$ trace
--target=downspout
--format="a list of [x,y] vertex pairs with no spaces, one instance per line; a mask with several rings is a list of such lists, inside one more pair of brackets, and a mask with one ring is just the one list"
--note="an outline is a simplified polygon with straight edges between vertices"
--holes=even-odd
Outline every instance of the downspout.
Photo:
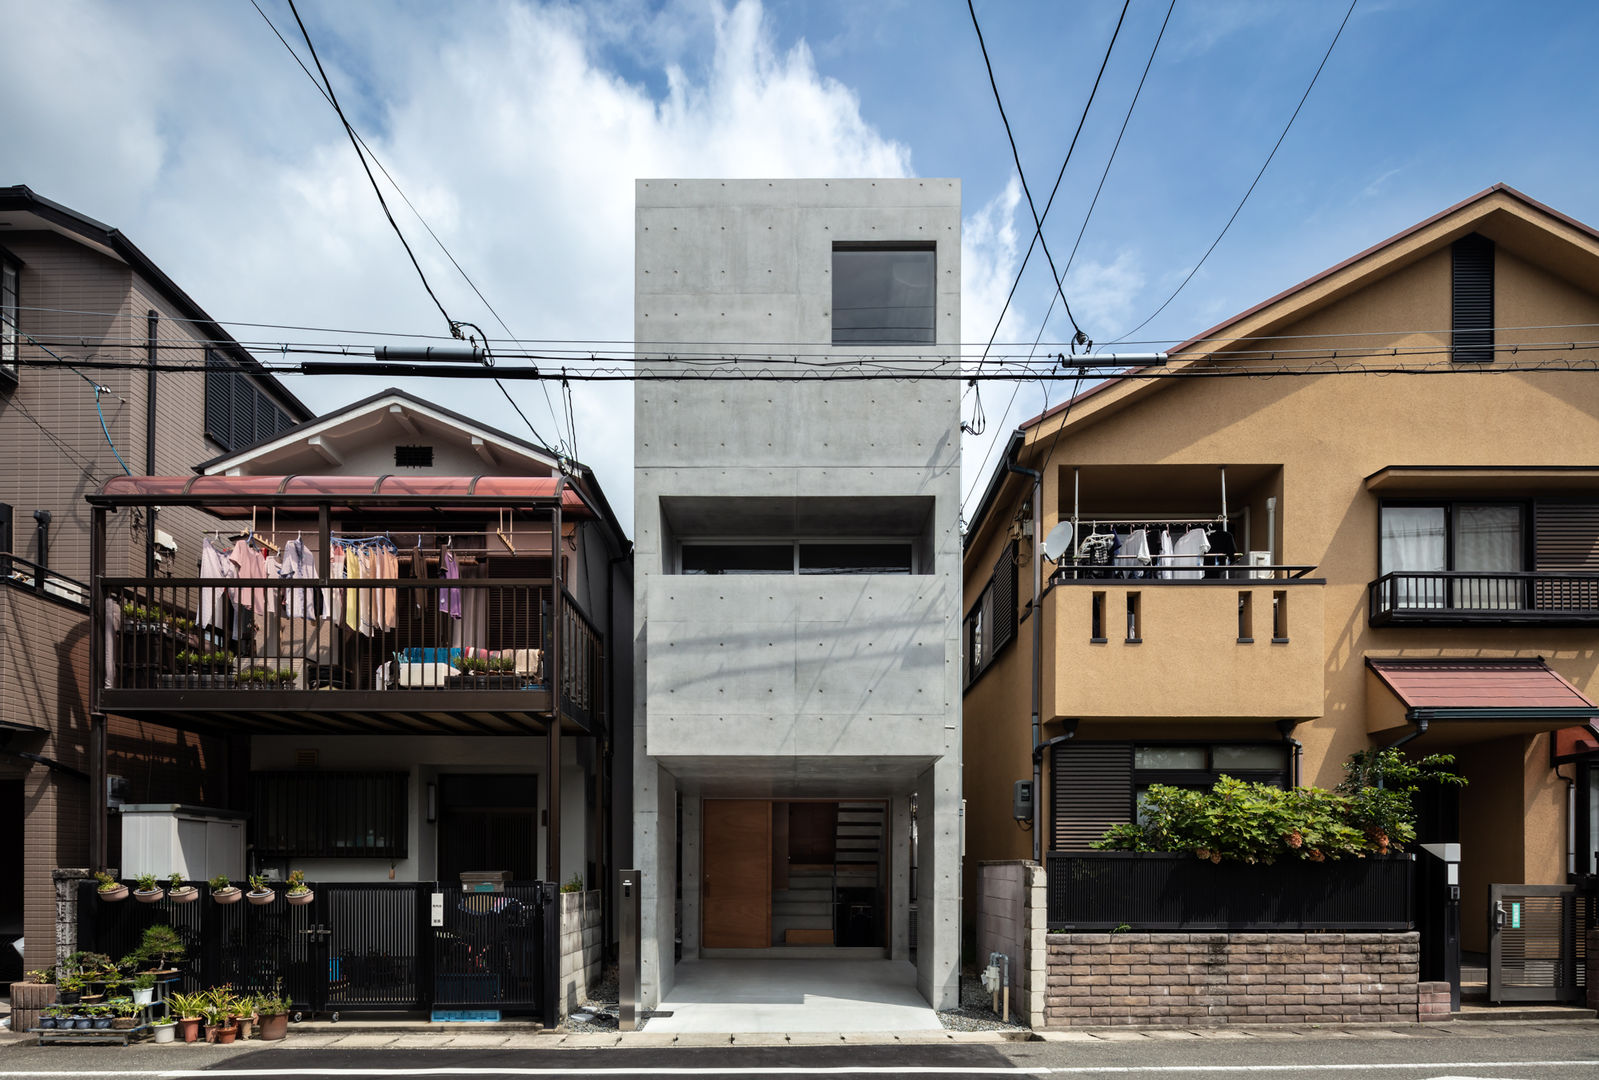
[[551,690],[551,718],[548,726],[546,763],[547,841],[546,854],[547,880],[560,884],[560,775],[561,753],[560,743],[563,679],[561,663],[562,611],[563,606],[561,568],[563,536],[562,508],[567,477],[564,471],[557,479],[552,517],[551,552],[552,595],[548,677]]
[[1007,472],[1033,477],[1032,516],[1032,583],[1033,587],[1030,614],[1032,626],[1031,695],[1032,771],[1033,794],[1031,814],[1032,861],[1042,863],[1040,815],[1042,768],[1040,711],[1041,705],[1041,652],[1042,646],[1041,603],[1042,583],[1041,579],[1042,547],[1041,530],[1043,506],[1042,499],[1042,472],[1007,462]]
[[1299,787],[1301,782],[1301,771],[1303,747],[1301,742],[1293,737],[1293,732],[1297,728],[1299,721],[1288,718],[1284,718],[1277,721],[1277,727],[1285,743],[1291,747],[1292,753],[1290,780],[1290,787]]
[[[147,312],[146,438],[145,473],[149,476],[156,475],[157,372],[159,315],[152,309]],[[146,578],[154,580],[156,572],[156,558],[155,543],[157,508],[152,506],[148,514],[146,534]]]

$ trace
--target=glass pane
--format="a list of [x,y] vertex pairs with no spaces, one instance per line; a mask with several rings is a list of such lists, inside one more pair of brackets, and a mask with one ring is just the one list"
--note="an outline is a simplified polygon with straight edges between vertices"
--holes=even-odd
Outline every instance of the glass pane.
[[799,554],[799,569],[801,574],[865,574],[870,573],[909,574],[911,570],[911,545],[907,543],[801,543]]
[[1257,771],[1284,770],[1286,761],[1286,748],[1278,745],[1231,746],[1219,745],[1212,748],[1213,768],[1218,771]]
[[1205,748],[1200,746],[1136,746],[1134,750],[1134,769],[1159,769],[1163,770],[1184,769],[1206,770],[1207,766]]
[[684,545],[682,552],[682,573],[688,575],[726,574],[731,575],[793,574],[793,549],[790,545],[712,544]]
[[0,365],[15,373],[17,361],[18,325],[18,279],[15,267],[6,265],[0,268]]
[[[1447,570],[1446,516],[1444,507],[1406,507],[1384,506],[1381,511],[1381,573],[1412,572],[1421,575],[1435,575]],[[1427,576],[1407,576],[1395,579],[1391,584],[1390,601],[1399,609],[1443,607],[1443,578]]]
[[[1521,571],[1524,567],[1521,506],[1460,504],[1454,508],[1454,569],[1463,572]],[[1521,597],[1522,581],[1512,577],[1497,577],[1490,574],[1455,580],[1453,602],[1458,607],[1485,609],[1512,609],[1525,606]]]
[[935,253],[933,249],[840,248],[833,251],[833,343],[877,343],[930,344],[934,342],[934,315]]

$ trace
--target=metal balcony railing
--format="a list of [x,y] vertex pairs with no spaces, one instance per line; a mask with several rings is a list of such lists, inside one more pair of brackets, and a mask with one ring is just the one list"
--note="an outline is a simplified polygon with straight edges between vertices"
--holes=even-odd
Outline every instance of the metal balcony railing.
[[1599,574],[1571,572],[1504,572],[1390,572],[1368,585],[1368,618],[1371,626],[1404,625],[1522,624],[1531,625],[1599,625]]

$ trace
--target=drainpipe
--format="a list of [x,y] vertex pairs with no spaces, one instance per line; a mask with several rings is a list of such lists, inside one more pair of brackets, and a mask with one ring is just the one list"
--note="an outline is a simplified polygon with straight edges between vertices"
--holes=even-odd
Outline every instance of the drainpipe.
[[1041,530],[1043,505],[1042,500],[1042,472],[1007,462],[1007,472],[1033,477],[1032,514],[1032,585],[1031,618],[1032,628],[1031,696],[1031,723],[1033,758],[1032,777],[1033,789],[1031,829],[1032,833],[1032,861],[1042,863],[1042,852],[1040,824],[1041,784],[1042,773],[1040,709],[1041,705],[1041,584],[1042,545]]
[[1292,756],[1290,780],[1290,787],[1297,787],[1301,784],[1302,743],[1293,737],[1293,733],[1300,721],[1288,718],[1284,718],[1277,721],[1277,728],[1283,739],[1292,749]]
[[1276,543],[1276,515],[1277,501],[1275,497],[1267,497],[1266,504],[1268,516],[1267,529],[1267,547],[1270,553],[1271,564],[1276,565],[1278,561]]
[[[159,317],[157,312],[152,309],[147,311],[146,439],[145,473],[151,476],[156,474],[157,363]],[[154,580],[156,569],[155,539],[157,508],[152,506],[149,511],[146,533],[146,577]]]
[[547,880],[560,884],[560,813],[561,719],[563,687],[561,645],[563,608],[561,569],[562,545],[562,507],[568,476],[563,472],[557,480],[552,518],[551,553],[552,595],[548,677],[551,690],[552,715],[548,726],[546,770],[547,826]]

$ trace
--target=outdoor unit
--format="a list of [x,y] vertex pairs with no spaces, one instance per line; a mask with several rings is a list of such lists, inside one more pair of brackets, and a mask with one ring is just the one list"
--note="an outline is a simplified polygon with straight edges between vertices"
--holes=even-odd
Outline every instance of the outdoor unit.
[[203,881],[222,874],[237,882],[245,877],[245,815],[224,810],[175,804],[131,804],[122,806],[122,877],[130,878],[149,873],[164,879],[177,872],[190,881]]
[[[1248,566],[1252,568],[1259,567],[1267,567],[1272,565],[1272,551],[1251,551],[1247,552]],[[1249,575],[1252,578],[1270,579],[1275,574],[1269,570],[1251,569]]]

